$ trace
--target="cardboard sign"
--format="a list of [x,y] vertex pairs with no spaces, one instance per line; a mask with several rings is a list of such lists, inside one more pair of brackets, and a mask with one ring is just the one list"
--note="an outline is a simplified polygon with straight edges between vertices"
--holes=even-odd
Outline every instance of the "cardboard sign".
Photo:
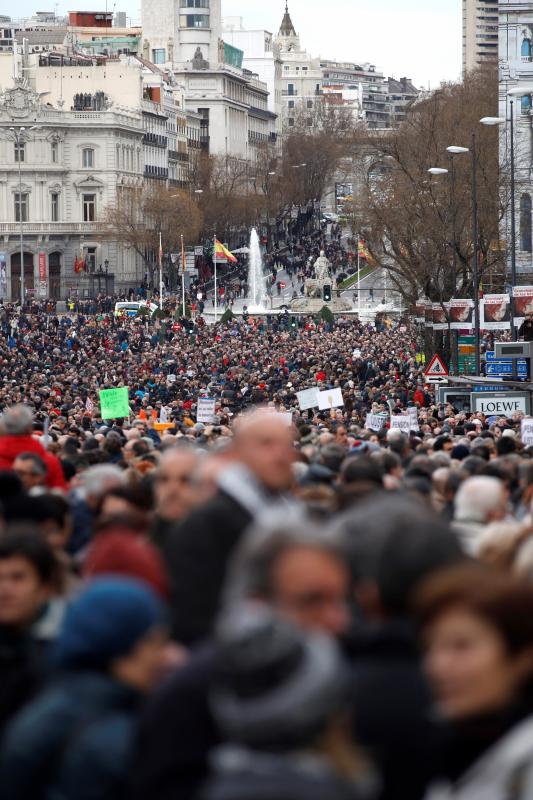
[[344,406],[344,401],[342,396],[342,392],[340,388],[334,388],[336,389],[326,390],[318,393],[318,404],[319,410],[328,410],[330,409]]
[[399,429],[404,433],[408,435],[411,430],[411,421],[410,417],[402,415],[396,415],[391,417],[391,429]]
[[533,418],[530,417],[521,419],[521,440],[523,444],[527,447],[533,445]]
[[199,398],[197,402],[197,411],[196,418],[197,422],[205,423],[207,424],[212,423],[215,414],[216,400],[213,398]]
[[411,424],[410,431],[419,431],[418,414],[418,409],[415,407],[411,407],[407,409],[407,414],[410,420],[410,426]]
[[374,414],[367,414],[365,424],[365,428],[368,430],[378,431],[382,429],[386,422],[387,417],[383,416]]
[[317,407],[319,403],[318,396],[320,391],[315,387],[308,389],[297,392],[297,397],[300,409],[302,411]]
[[102,419],[110,419],[125,418],[129,417],[130,412],[128,386],[99,391],[99,396]]

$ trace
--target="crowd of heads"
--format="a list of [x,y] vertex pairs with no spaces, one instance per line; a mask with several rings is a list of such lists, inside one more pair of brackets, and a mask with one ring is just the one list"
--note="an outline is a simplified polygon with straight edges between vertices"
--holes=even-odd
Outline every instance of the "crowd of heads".
[[[424,381],[416,329],[404,320],[376,326],[342,318],[333,323],[307,318],[295,329],[282,317],[192,326],[181,320],[116,319],[110,309],[64,316],[4,306],[0,350],[0,784],[3,798],[186,798],[192,800],[405,800],[530,797],[533,790],[533,467],[531,450],[520,442],[520,416],[491,418],[438,403]],[[121,419],[101,419],[99,391],[127,385],[130,415]],[[343,406],[301,411],[298,392],[311,388],[341,391]],[[198,400],[215,399],[212,421],[197,422]],[[410,433],[395,428],[390,421],[416,408]],[[366,426],[368,414],[383,421],[376,431]]]

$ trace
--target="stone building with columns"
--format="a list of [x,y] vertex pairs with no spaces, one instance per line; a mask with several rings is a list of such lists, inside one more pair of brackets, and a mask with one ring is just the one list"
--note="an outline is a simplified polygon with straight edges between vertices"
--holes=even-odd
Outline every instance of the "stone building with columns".
[[[30,88],[26,79],[18,78],[0,94],[0,297],[11,300],[20,298],[22,260],[25,295],[60,298],[72,293],[82,296],[107,288],[123,289],[138,286],[144,275],[137,254],[106,237],[104,227],[105,209],[114,204],[122,188],[142,186],[144,170],[142,113],[95,102],[99,107],[75,110],[47,103],[46,97]],[[85,265],[84,272],[75,272],[75,264],[82,259]]]

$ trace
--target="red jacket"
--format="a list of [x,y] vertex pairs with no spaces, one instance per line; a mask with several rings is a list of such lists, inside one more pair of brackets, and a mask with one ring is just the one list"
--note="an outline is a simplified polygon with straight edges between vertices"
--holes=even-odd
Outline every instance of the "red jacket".
[[0,469],[7,470],[11,470],[13,466],[14,461],[19,454],[27,452],[32,452],[38,455],[45,461],[47,468],[47,474],[46,485],[50,488],[57,488],[66,489],[67,487],[62,467],[58,458],[44,449],[40,442],[35,439],[30,435],[12,436],[8,435],[0,436]]

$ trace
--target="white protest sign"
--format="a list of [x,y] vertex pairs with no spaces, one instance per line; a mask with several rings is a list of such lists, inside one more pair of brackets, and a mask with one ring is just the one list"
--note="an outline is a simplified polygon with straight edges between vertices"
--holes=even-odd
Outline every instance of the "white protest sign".
[[365,428],[368,430],[379,431],[385,424],[387,418],[383,416],[374,414],[367,414],[365,424]]
[[415,407],[409,407],[408,410],[408,417],[410,420],[410,429],[413,431],[419,431],[418,414],[418,409]]
[[528,417],[521,419],[521,440],[523,444],[527,447],[533,445],[533,418]]
[[171,383],[175,383],[177,379],[177,376],[174,374],[168,374],[167,377],[167,382]]
[[399,429],[404,433],[409,434],[411,429],[411,421],[408,416],[400,415],[396,415],[391,417],[391,429]]
[[319,410],[325,410],[344,406],[344,401],[342,396],[342,392],[340,388],[334,388],[336,389],[326,390],[318,393],[318,404]]
[[198,398],[197,405],[197,412],[196,416],[197,422],[206,423],[211,423],[215,414],[216,399],[212,398]]
[[315,387],[308,389],[297,392],[297,398],[301,412],[318,406],[318,400],[319,390]]

